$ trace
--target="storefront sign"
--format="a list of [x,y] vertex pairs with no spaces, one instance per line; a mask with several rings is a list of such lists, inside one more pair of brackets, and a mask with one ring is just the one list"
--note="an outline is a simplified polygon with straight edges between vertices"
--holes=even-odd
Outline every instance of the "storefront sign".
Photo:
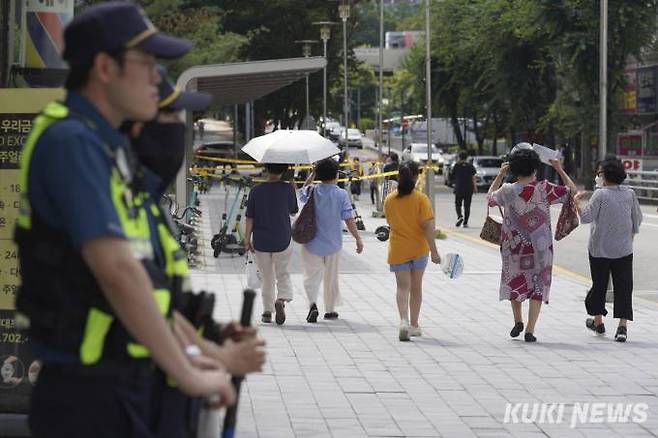
[[642,157],[642,142],[643,136],[641,131],[631,131],[629,132],[618,134],[617,155],[627,157]]
[[642,171],[643,165],[643,161],[642,159],[630,158],[623,158],[620,160],[622,160],[625,170],[630,171]]
[[18,182],[19,165],[23,147],[31,128],[33,119],[48,101],[62,98],[63,94],[62,89],[0,89],[0,413],[26,413],[28,408],[29,395],[38,375],[40,364],[34,360],[27,348],[28,339],[26,333],[17,326],[15,316],[15,298],[20,279],[16,248],[13,242],[13,232],[20,204],[20,194],[23,189]]
[[647,68],[637,69],[637,114],[650,113],[654,113],[657,111],[656,92],[656,67],[649,67]]

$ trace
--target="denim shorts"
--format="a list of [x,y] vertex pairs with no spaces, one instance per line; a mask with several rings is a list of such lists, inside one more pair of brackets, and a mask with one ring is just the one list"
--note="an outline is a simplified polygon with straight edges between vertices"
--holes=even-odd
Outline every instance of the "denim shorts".
[[390,272],[399,272],[414,269],[423,269],[427,267],[429,256],[425,255],[400,264],[390,264]]

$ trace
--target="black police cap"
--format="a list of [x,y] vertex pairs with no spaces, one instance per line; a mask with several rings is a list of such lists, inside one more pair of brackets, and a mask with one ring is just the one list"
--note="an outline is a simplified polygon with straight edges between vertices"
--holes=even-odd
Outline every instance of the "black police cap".
[[148,18],[142,9],[130,2],[107,2],[87,9],[75,17],[66,28],[64,34],[64,47],[63,58],[71,64],[84,64],[92,61],[94,56],[100,52],[116,52],[133,48],[137,48],[157,57],[171,59],[183,56],[191,49],[192,45],[189,41],[165,35],[159,32]]
[[162,79],[158,86],[159,96],[159,108],[162,109],[197,111],[207,108],[211,102],[211,95],[204,93],[182,91],[172,83],[168,75],[166,68],[158,64],[157,69]]

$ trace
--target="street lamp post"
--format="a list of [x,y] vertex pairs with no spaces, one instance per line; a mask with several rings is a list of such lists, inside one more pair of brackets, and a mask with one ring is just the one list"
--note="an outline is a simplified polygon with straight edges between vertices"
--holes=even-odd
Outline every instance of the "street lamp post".
[[[379,20],[379,62],[378,71],[379,81],[377,105],[377,129],[378,159],[381,159],[383,152],[383,106],[382,102],[383,98],[383,86],[384,40],[384,1],[380,0],[379,5]],[[378,181],[377,185],[376,196],[376,209],[378,215],[383,215],[383,200],[381,199]]]
[[330,38],[330,34],[331,26],[335,24],[334,22],[327,21],[313,22],[312,24],[320,26],[320,38],[323,43],[323,55],[325,59],[325,65],[323,69],[323,113],[322,130],[323,136],[326,135],[327,106],[327,64],[326,66],[327,58],[327,43]]
[[349,125],[348,102],[347,88],[348,90],[347,78],[347,27],[346,23],[350,16],[350,6],[348,1],[343,0],[339,7],[339,15],[343,24],[343,60],[344,92],[344,100],[345,144],[348,145],[348,134],[347,134]]
[[[302,45],[302,50],[303,56],[307,58],[311,56],[311,45],[318,42],[315,40],[298,40],[294,43]],[[306,106],[305,115],[303,123],[307,121],[310,116],[309,101],[309,77],[307,73],[305,77],[306,83],[305,95],[306,101]],[[309,129],[305,124],[304,126],[305,129]]]
[[427,136],[427,161],[428,165],[426,169],[426,193],[430,201],[433,209],[434,207],[434,192],[433,188],[434,182],[434,175],[432,159],[432,110],[431,105],[432,101],[431,96],[431,63],[430,40],[431,36],[430,19],[430,4],[431,0],[425,0],[425,22],[426,76],[426,102],[427,120],[426,124]]
[[608,0],[600,0],[600,80],[599,84],[600,90],[599,140],[599,159],[603,160],[607,153],[607,50],[608,28]]

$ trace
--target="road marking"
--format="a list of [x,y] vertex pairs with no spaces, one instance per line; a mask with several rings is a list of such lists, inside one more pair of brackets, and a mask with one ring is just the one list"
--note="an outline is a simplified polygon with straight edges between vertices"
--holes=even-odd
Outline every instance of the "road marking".
[[[444,229],[444,230],[449,236],[452,235],[477,244],[481,246],[484,246],[498,251],[500,247],[499,246],[483,240],[478,237],[477,238],[460,232]],[[554,264],[553,268],[555,272],[569,277],[585,285],[591,284],[591,279],[587,277],[558,265]]]

